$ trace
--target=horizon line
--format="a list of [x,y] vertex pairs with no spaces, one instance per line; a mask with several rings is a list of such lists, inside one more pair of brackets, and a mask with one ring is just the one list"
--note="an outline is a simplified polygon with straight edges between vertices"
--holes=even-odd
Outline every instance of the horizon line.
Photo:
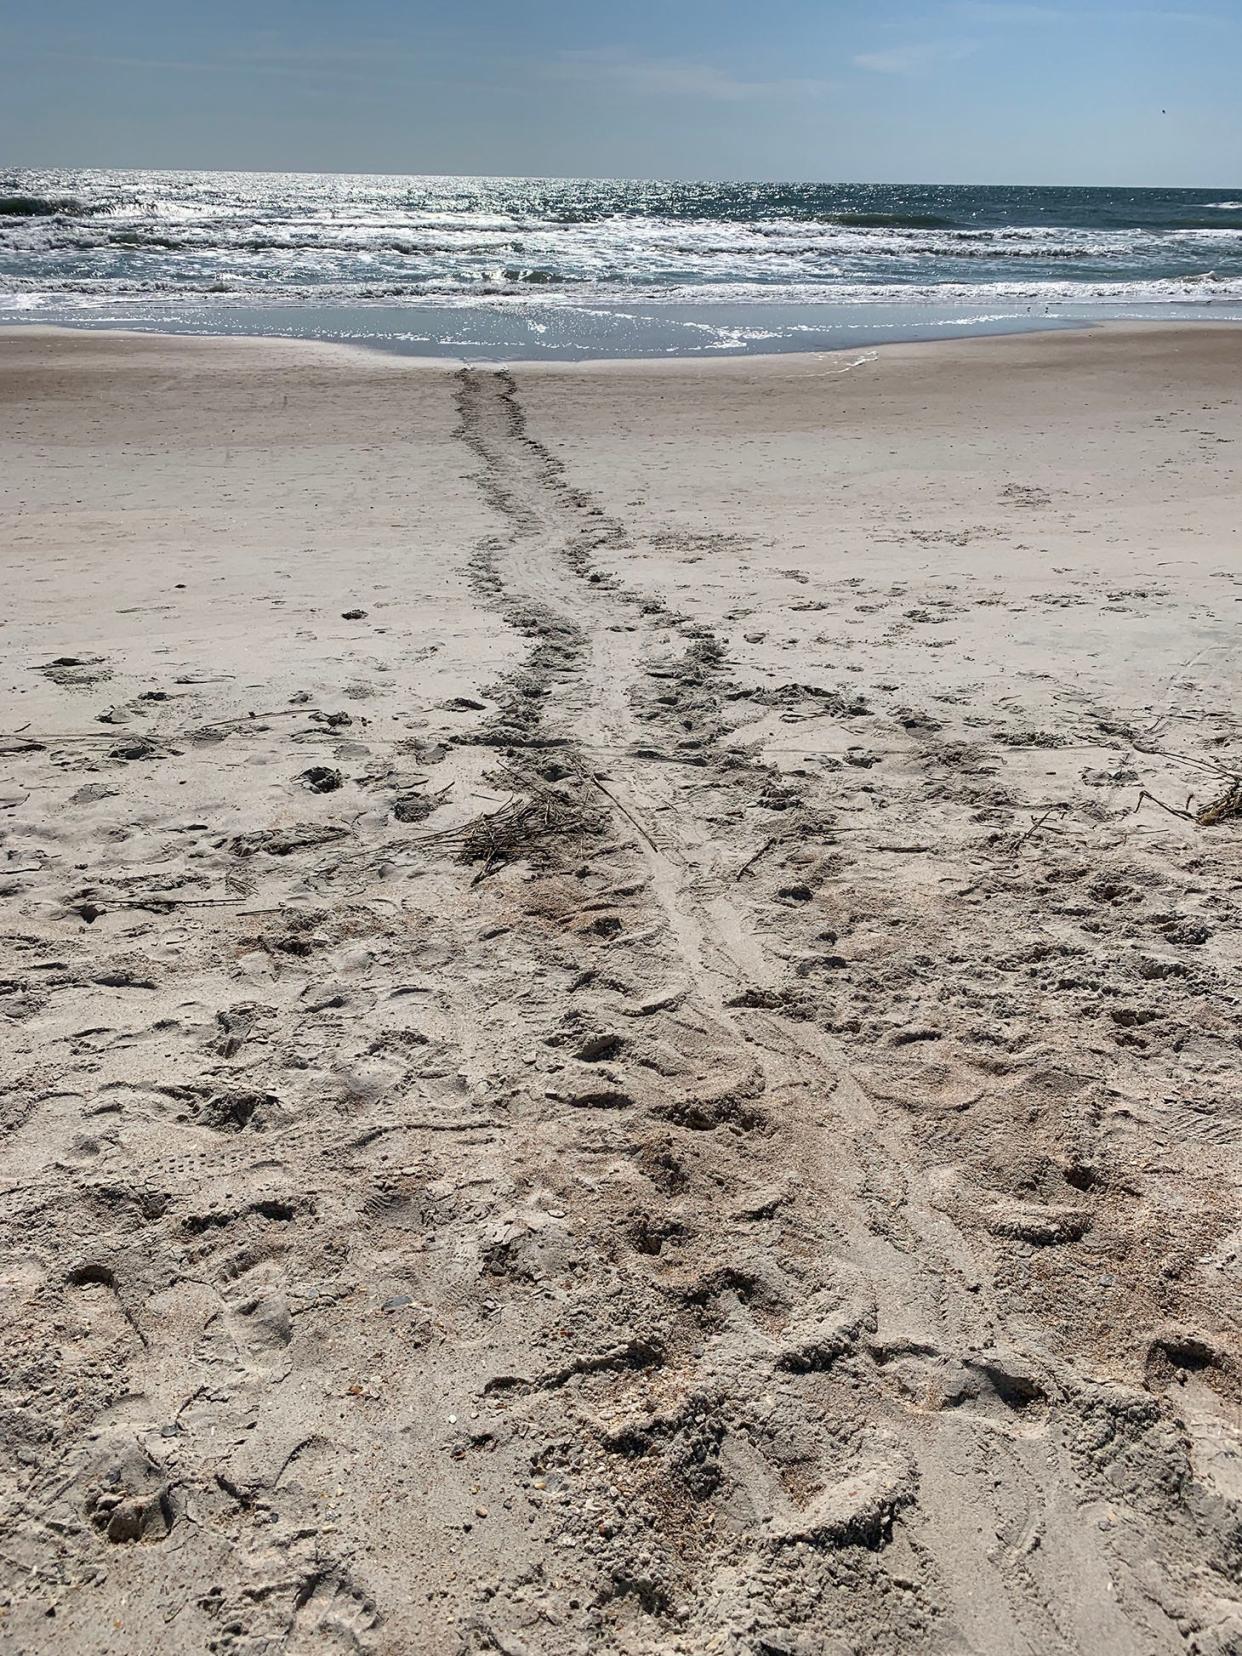
[[1242,184],[1233,185],[1039,182],[895,179],[774,176],[701,176],[681,175],[513,173],[489,172],[411,172],[339,168],[157,166],[118,164],[104,166],[73,163],[21,163],[5,168],[0,177],[36,171],[61,171],[87,173],[132,172],[201,175],[225,173],[256,177],[342,177],[542,183],[594,183],[714,185],[869,188],[1105,190],[1192,191],[1234,190],[1242,194]]

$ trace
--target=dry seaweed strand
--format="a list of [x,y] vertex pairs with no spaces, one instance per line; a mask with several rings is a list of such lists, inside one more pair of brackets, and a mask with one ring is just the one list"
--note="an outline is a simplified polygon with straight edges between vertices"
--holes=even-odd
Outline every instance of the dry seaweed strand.
[[510,798],[494,811],[485,812],[460,825],[423,838],[424,843],[437,842],[455,848],[461,862],[483,864],[470,883],[476,886],[498,868],[553,838],[586,830],[590,826],[591,816],[575,799],[512,770],[500,774],[512,791]]
[[1055,802],[1046,808],[1041,816],[1034,820],[1017,841],[1014,847],[1015,851],[1020,849],[1034,835],[1045,827],[1051,817],[1058,812],[1063,814],[1072,808],[1067,802]]
[[1216,826],[1223,822],[1242,818],[1242,777],[1231,776],[1229,784],[1224,793],[1197,812],[1190,809],[1188,800],[1186,809],[1180,809],[1169,805],[1146,789],[1141,790],[1134,808],[1135,812],[1139,810],[1144,800],[1149,800],[1167,813],[1202,827]]
[[1221,796],[1200,811],[1194,819],[1199,826],[1213,826],[1225,821],[1242,818],[1242,778],[1234,777],[1229,786]]

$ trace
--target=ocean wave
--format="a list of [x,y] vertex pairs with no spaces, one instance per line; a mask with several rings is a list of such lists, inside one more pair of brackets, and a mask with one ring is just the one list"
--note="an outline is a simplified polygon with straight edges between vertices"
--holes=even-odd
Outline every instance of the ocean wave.
[[952,226],[953,220],[936,214],[868,212],[859,211],[823,215],[822,222],[858,228],[900,228],[923,229],[948,228]]
[[1090,302],[1095,292],[1185,295],[1187,283],[1220,293],[1242,278],[1242,227],[1227,216],[1242,203],[1201,191],[1095,191],[942,187],[369,177],[225,173],[157,173],[48,170],[0,173],[0,283],[21,294],[96,296],[101,304],[164,296],[170,303],[199,294],[238,295],[247,303],[368,303],[375,294],[450,303],[531,297],[570,303],[729,303],[736,299],[833,303],[865,291],[891,300],[923,294],[1028,294],[1033,304],[1066,291]]
[[1067,307],[1105,312],[1129,305],[1187,304],[1236,308],[1242,304],[1242,275],[1227,279],[1208,272],[1196,277],[1141,281],[1004,281],[842,282],[830,289],[796,281],[776,285],[743,281],[722,284],[708,295],[698,284],[671,285],[640,294],[621,285],[531,283],[521,272],[497,270],[466,286],[442,281],[293,284],[277,290],[235,277],[190,279],[172,285],[153,281],[137,286],[100,276],[43,288],[25,279],[0,277],[0,309],[54,310],[60,307],[105,313],[136,304],[167,310],[206,299],[223,309],[238,305],[277,313],[295,307],[427,306],[440,311],[506,305],[524,309],[584,311],[598,305],[601,315],[640,310],[753,308],[757,314],[783,304],[830,312],[834,307],[923,308],[937,312],[951,306],[977,311],[1002,306],[1005,314],[1053,314]]
[[641,274],[646,267],[688,261],[855,257],[865,259],[935,258],[944,261],[1079,260],[1085,263],[1152,265],[1172,260],[1190,262],[1198,249],[1212,262],[1223,252],[1242,254],[1242,226],[1222,225],[1154,233],[1019,227],[990,230],[916,230],[911,227],[756,223],[740,226],[713,220],[696,224],[645,220],[638,226],[594,225],[567,242],[544,224],[512,224],[503,228],[398,226],[389,222],[264,225],[248,222],[180,224],[171,219],[124,218],[101,214],[89,220],[32,215],[0,224],[0,255],[31,262],[67,249],[82,253],[119,249],[229,258],[298,255],[359,261],[386,254],[464,264],[509,250],[526,253],[568,275],[581,273],[603,262]]
[[0,197],[0,217],[21,219],[79,215],[91,211],[85,204],[72,198],[60,198],[20,194]]

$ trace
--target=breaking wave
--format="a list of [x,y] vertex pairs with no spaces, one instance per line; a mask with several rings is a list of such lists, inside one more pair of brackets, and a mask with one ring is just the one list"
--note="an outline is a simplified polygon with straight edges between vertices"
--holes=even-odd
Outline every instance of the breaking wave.
[[1057,304],[1069,298],[1152,303],[1234,299],[1242,280],[1242,202],[1216,192],[785,184],[743,184],[48,170],[0,174],[0,288],[22,312],[58,304],[107,308],[132,298],[179,302],[199,294],[254,305],[408,303],[459,304],[527,298],[550,304],[887,303],[891,301]]

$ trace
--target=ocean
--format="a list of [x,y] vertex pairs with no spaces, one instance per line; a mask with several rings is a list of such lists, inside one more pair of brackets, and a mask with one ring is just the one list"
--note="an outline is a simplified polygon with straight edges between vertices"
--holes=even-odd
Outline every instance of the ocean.
[[345,340],[415,353],[477,358],[570,358],[816,349],[1113,319],[1242,319],[1242,188],[1189,190],[555,180],[201,172],[26,170],[0,173],[0,322],[32,321],[192,332],[278,334]]

